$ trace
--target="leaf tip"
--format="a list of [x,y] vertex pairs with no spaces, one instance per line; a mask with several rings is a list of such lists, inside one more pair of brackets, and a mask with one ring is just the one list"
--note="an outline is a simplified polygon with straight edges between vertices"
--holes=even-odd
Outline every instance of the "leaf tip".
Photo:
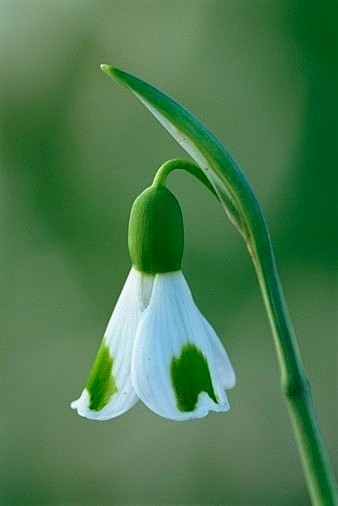
[[113,79],[118,81],[122,81],[122,76],[126,74],[122,71],[118,69],[107,64],[101,64],[100,67],[103,72]]
[[101,64],[100,66],[101,70],[110,76],[112,75],[112,71],[115,70],[110,65],[106,64]]

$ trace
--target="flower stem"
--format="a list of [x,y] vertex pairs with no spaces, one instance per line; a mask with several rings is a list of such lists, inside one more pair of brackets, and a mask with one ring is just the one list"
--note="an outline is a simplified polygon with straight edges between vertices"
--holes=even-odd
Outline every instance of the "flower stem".
[[[251,237],[252,241],[248,248],[253,261],[262,294],[273,334],[281,371],[281,388],[286,400],[302,460],[304,470],[313,504],[318,505],[335,506],[335,493],[334,478],[320,433],[312,398],[309,382],[305,374],[295,336],[286,305],[275,262],[273,249],[266,224],[257,204],[255,211],[259,215],[255,217],[255,225],[259,224],[260,232]],[[175,159],[164,163],[157,172],[154,179],[153,185],[165,184],[167,176],[174,170],[179,169],[185,170],[194,175],[218,196],[198,166],[187,160]]]
[[[304,371],[296,339],[289,316],[278,274],[268,228],[256,197],[247,179],[239,166],[220,142],[203,124],[181,105],[156,88],[137,77],[104,64],[101,69],[112,78],[131,90],[156,118],[192,157],[198,166],[193,169],[191,162],[184,162],[181,167],[199,178],[217,197],[231,221],[243,237],[253,262],[272,330],[281,374],[281,387],[285,397],[289,412],[312,503],[316,506],[334,506],[338,504],[336,483],[330,464],[328,454],[321,435],[312,399],[309,383]],[[162,184],[170,171],[179,166],[176,160],[164,164],[155,177],[154,184]]]
[[165,185],[166,180],[169,174],[174,170],[180,169],[185,171],[193,175],[201,182],[217,197],[217,195],[212,185],[207,178],[202,170],[195,164],[191,162],[184,159],[173,159],[164,163],[158,170],[155,175],[153,182],[153,186]]
[[[268,316],[273,334],[281,372],[281,386],[289,412],[307,483],[309,492],[313,505],[324,506],[335,506],[337,502],[337,490],[333,473],[326,448],[322,438],[314,406],[309,382],[305,374],[298,347],[280,283],[270,239],[266,230],[265,245],[257,244],[257,249],[252,256]],[[259,250],[262,247],[266,248],[261,262],[262,254]]]

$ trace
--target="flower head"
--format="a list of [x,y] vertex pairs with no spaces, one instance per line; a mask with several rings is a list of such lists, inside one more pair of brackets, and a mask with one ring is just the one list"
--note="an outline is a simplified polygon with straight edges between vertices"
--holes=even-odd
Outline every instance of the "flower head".
[[203,417],[210,411],[228,411],[229,405],[225,390],[233,387],[235,383],[235,374],[226,352],[215,332],[196,306],[181,270],[181,262],[183,250],[183,221],[179,204],[171,192],[164,186],[152,186],[143,192],[136,200],[132,208],[129,226],[129,249],[133,265],[121,293],[109,322],[100,348],[85,388],[79,398],[71,404],[81,415],[90,419],[105,420],[118,416],[128,410],[140,399],[146,406],[159,415],[174,420],[184,420]]

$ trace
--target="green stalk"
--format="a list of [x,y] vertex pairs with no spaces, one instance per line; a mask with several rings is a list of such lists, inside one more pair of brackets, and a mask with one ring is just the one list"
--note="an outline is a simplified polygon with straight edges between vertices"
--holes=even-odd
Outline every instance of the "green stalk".
[[289,411],[309,492],[313,505],[324,506],[333,506],[337,504],[337,490],[334,477],[319,427],[312,399],[309,383],[304,371],[296,339],[289,316],[278,274],[268,228],[258,202],[248,181],[240,168],[223,146],[205,126],[189,112],[176,102],[154,87],[136,77],[104,64],[101,69],[111,77],[131,90],[189,154],[197,164],[175,160],[166,163],[160,170],[156,177],[158,181],[167,176],[169,172],[175,168],[182,168],[195,175],[210,189],[210,185],[231,221],[243,237],[253,262],[272,330],[281,374],[281,386]]

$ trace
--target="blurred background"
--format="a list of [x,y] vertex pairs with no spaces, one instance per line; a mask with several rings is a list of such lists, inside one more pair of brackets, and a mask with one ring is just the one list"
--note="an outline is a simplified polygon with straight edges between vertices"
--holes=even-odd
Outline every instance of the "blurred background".
[[336,87],[333,78],[337,57],[334,2],[299,1],[201,0],[20,1],[0,0],[0,4],[1,236],[1,435],[0,504],[9,505],[259,505],[301,506],[310,505],[292,432],[279,387],[278,370],[271,334],[250,259],[240,238],[208,192],[190,176],[175,172],[168,184],[181,203],[185,219],[186,241],[183,269],[199,306],[214,326],[228,350],[238,375],[238,385],[229,394],[231,409],[226,415],[212,414],[199,421],[176,423],[158,417],[139,404],[122,417],[106,422],[91,422],[76,415],[68,405],[81,392],[109,317],[130,267],[126,240],[129,210],[135,197],[150,183],[157,168],[169,158],[187,156],[132,95],[107,78],[99,69],[99,63],[109,63],[148,80],[189,108],[221,139],[246,172],[260,200],[270,226],[280,272],[326,441],[335,463],[336,387],[335,333],[337,296],[334,271],[337,261],[335,194],[337,158]]

